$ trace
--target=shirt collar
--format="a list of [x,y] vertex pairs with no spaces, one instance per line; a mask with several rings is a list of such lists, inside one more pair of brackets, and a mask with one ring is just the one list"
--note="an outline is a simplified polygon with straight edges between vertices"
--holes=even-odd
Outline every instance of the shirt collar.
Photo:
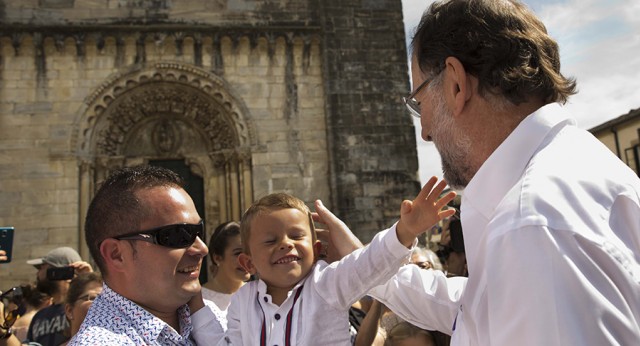
[[[259,301],[262,305],[262,303],[271,302],[271,296],[267,292],[267,288],[266,283],[262,280],[258,278],[257,288]],[[316,266],[314,263],[314,265],[309,273],[305,278],[301,280],[287,293],[287,297],[285,300],[285,302],[289,300],[294,292],[296,291],[298,287],[302,286],[311,275],[313,270],[315,270]],[[283,303],[281,306],[285,305]]]
[[179,307],[177,311],[180,325],[180,334],[176,333],[169,325],[162,320],[141,307],[137,304],[112,290],[105,282],[101,296],[107,304],[116,307],[122,315],[127,316],[130,324],[148,344],[155,344],[159,342],[158,339],[162,334],[163,338],[179,342],[185,338],[189,338],[193,328],[190,318],[190,310],[186,304]]
[[523,174],[530,160],[554,128],[560,128],[568,124],[576,125],[573,120],[563,118],[538,111],[527,116],[505,140],[489,157],[483,164],[465,189],[463,195],[465,201],[461,206],[463,210],[461,212],[464,218],[464,205],[466,204],[480,212],[485,219],[490,219],[495,209],[507,193],[517,182]]

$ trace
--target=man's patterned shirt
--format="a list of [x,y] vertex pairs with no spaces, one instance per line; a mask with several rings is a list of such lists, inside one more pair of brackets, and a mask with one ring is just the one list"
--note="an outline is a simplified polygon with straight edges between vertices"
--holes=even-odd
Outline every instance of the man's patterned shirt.
[[69,346],[82,345],[195,345],[190,336],[192,329],[189,307],[185,304],[177,309],[178,313],[181,333],[176,332],[173,328],[132,301],[111,290],[105,283],[102,292],[93,303],[79,331],[70,342]]

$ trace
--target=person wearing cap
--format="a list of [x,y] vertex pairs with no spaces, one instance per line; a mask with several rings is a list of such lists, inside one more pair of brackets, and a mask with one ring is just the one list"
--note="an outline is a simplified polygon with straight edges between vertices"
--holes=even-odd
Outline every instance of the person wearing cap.
[[[65,318],[64,301],[71,280],[59,280],[53,281],[48,279],[46,271],[50,268],[73,267],[75,274],[85,273],[93,271],[91,265],[83,261],[78,253],[73,249],[69,247],[60,247],[54,249],[47,253],[44,257],[28,260],[27,263],[34,266],[37,270],[36,282],[38,290],[51,296],[53,304],[41,310],[35,314],[28,329],[26,342],[37,343],[43,346],[56,346],[62,343],[68,339],[64,334],[64,330],[70,326]],[[7,344],[10,345],[20,341],[14,335],[10,338],[7,338]]]

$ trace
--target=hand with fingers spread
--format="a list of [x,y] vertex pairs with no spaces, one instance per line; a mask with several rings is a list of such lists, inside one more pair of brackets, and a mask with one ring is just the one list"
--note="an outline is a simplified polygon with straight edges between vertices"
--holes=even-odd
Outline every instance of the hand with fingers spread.
[[318,239],[328,244],[326,261],[329,263],[336,261],[356,250],[364,246],[360,241],[351,231],[344,222],[337,217],[323,205],[322,201],[318,200],[314,203],[316,212],[312,213],[313,221],[326,225],[326,229],[315,229]]
[[397,225],[396,230],[399,241],[406,246],[410,247],[417,236],[424,232],[441,220],[454,214],[454,209],[442,209],[451,201],[455,198],[456,193],[452,191],[440,198],[440,195],[446,186],[446,181],[442,180],[439,183],[437,177],[433,176],[425,185],[413,201],[405,200],[401,203],[400,220]]

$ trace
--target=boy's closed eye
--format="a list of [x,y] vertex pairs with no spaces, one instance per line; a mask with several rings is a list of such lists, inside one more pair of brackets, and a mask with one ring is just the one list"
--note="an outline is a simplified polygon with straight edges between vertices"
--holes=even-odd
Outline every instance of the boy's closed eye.
[[302,233],[296,233],[298,234],[294,234],[290,236],[290,238],[296,240],[300,240],[305,238],[306,234]]

